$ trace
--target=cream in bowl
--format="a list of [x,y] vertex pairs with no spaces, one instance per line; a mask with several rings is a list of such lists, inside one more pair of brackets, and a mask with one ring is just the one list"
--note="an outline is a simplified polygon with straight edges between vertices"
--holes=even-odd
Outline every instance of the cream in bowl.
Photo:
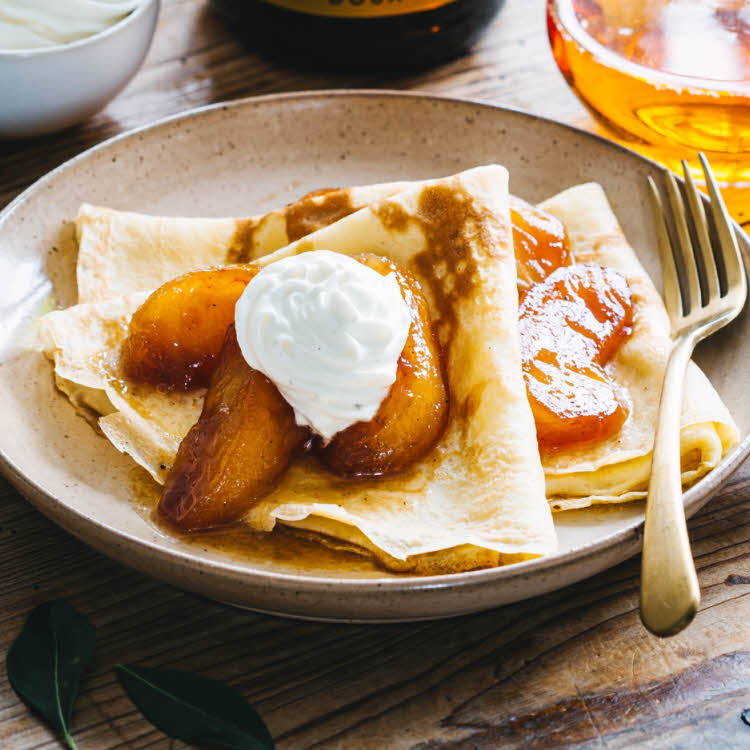
[[143,0],[71,0],[62,3],[57,0],[0,0],[0,50],[34,49],[73,42],[101,32],[120,21],[141,4]]
[[53,0],[0,0],[0,97],[4,103],[0,111],[0,137],[23,138],[55,131],[82,121],[99,110],[123,88],[139,68],[150,45],[159,9],[159,0],[71,0],[64,2]]

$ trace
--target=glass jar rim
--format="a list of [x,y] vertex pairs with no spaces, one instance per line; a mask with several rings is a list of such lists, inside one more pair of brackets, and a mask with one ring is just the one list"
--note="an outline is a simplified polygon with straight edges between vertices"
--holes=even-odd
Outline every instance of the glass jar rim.
[[695,95],[716,96],[718,92],[745,97],[750,96],[750,81],[745,82],[734,80],[716,79],[685,75],[663,71],[633,62],[602,44],[588,34],[579,21],[573,5],[573,0],[548,0],[548,11],[556,16],[562,30],[571,36],[580,47],[598,58],[608,67],[615,68],[633,77],[677,91],[688,90]]

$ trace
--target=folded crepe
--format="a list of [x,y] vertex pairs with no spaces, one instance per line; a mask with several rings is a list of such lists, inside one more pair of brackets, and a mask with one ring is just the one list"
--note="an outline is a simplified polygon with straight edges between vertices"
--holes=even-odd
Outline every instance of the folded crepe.
[[[515,265],[510,227],[506,169],[498,166],[480,167],[446,179],[408,185],[407,189],[355,212],[259,260],[264,265],[293,254],[324,248],[349,255],[368,252],[386,256],[413,274],[422,285],[446,355],[446,373],[452,405],[447,430],[433,452],[402,475],[383,479],[352,480],[334,476],[308,455],[294,461],[275,489],[251,510],[245,519],[253,529],[269,531],[279,522],[364,547],[391,569],[424,573],[449,572],[508,563],[554,552],[556,543],[532,417],[521,372]],[[151,387],[128,382],[118,369],[118,348],[126,335],[129,318],[149,293],[136,291],[123,297],[80,304],[67,310],[50,313],[40,323],[46,352],[54,359],[59,384],[102,392],[111,405],[98,424],[117,448],[129,454],[162,483],[183,438],[200,413],[203,393],[162,393]],[[194,257],[185,264],[193,269]]]
[[[629,401],[629,415],[623,427],[614,436],[583,448],[545,453],[542,457],[549,500],[555,510],[585,507],[597,503],[621,502],[646,497],[662,381],[671,346],[669,319],[660,296],[626,239],[600,185],[589,183],[571,188],[540,204],[541,208],[558,217],[566,227],[572,253],[577,263],[592,263],[616,269],[627,279],[635,307],[634,330],[605,369]],[[683,485],[692,483],[711,470],[738,441],[739,431],[723,402],[697,365],[691,361],[686,375],[680,434]]]
[[364,207],[409,188],[410,182],[395,182],[358,187],[317,190],[282,208],[261,216],[245,218],[201,218],[157,217],[83,204],[76,219],[76,232],[79,248],[77,266],[78,302],[87,302],[119,297],[134,291],[153,289],[187,271],[203,267],[250,261],[287,245]]

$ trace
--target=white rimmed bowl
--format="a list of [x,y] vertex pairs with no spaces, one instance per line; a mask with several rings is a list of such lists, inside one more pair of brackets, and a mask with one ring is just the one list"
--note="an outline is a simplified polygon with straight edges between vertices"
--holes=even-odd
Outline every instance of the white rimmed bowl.
[[24,138],[53,132],[81,122],[102,108],[123,89],[141,65],[151,43],[161,0],[146,0],[121,21],[97,34],[71,43],[31,50],[0,50],[0,138]]

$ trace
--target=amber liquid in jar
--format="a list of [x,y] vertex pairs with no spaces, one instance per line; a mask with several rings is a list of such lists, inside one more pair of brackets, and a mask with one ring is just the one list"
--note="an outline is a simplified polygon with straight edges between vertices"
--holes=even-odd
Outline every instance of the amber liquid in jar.
[[323,69],[342,73],[363,72],[397,72],[422,68],[456,57],[467,50],[498,11],[505,0],[213,0],[214,7],[251,48],[282,63],[289,63],[307,69]]
[[607,135],[679,172],[681,159],[688,159],[697,180],[702,177],[696,155],[701,150],[707,155],[721,183],[730,210],[739,221],[750,222],[750,3],[744,1],[692,0],[548,0],[548,28],[552,50],[558,66],[579,97],[597,117]]

